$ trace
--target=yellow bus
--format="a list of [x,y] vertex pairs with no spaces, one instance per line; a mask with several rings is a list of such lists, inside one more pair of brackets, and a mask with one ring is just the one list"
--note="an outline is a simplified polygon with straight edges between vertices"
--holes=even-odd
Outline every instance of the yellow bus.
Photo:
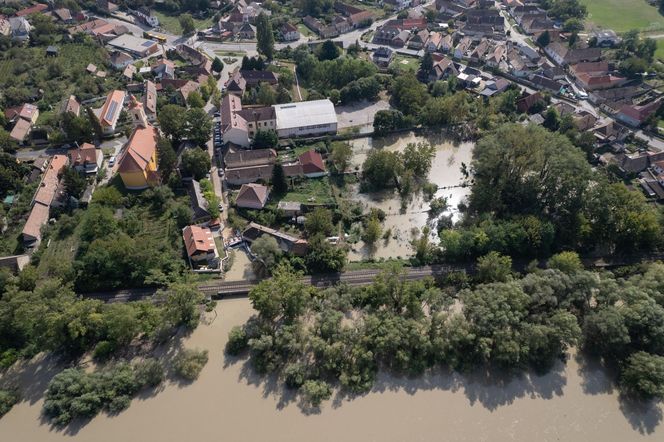
[[143,36],[145,38],[157,41],[158,42],[163,44],[167,42],[167,38],[163,35],[153,32],[148,31],[144,31]]

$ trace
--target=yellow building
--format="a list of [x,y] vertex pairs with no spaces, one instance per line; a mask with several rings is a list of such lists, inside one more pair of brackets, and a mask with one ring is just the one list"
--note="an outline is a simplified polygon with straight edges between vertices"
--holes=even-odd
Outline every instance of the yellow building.
[[157,144],[159,136],[157,129],[150,125],[143,110],[142,104],[132,97],[132,101],[129,107],[129,111],[136,126],[127,143],[118,164],[118,171],[126,188],[134,190],[144,189],[150,186],[158,184],[159,178],[157,171]]

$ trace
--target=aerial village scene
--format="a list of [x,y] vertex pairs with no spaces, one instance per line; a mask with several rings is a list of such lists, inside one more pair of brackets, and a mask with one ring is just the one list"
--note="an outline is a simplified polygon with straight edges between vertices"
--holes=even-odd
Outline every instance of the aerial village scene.
[[4,0],[0,4],[0,440],[10,442],[67,441],[664,441],[664,0]]

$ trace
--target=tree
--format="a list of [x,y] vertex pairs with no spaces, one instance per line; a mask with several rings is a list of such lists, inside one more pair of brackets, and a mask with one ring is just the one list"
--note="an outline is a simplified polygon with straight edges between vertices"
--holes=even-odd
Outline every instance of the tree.
[[76,198],[80,198],[84,191],[87,185],[86,179],[77,171],[71,167],[66,167],[62,174],[62,178],[65,189],[68,195]]
[[336,168],[337,172],[342,173],[346,170],[349,164],[350,160],[352,156],[352,149],[349,143],[342,142],[336,142],[338,143],[333,143],[331,157],[332,162]]
[[187,139],[202,147],[205,146],[211,135],[212,127],[212,120],[204,110],[200,108],[193,108],[186,111],[185,122],[186,132],[185,132]]
[[556,269],[568,274],[580,271],[584,268],[578,254],[574,252],[562,252],[552,256],[547,263],[548,268]]
[[555,224],[560,247],[567,244],[578,245],[582,228],[577,214],[588,202],[587,196],[591,171],[581,151],[571,144],[570,140],[563,135],[551,132],[539,126],[532,125],[526,126],[508,124],[500,127],[494,132],[480,139],[473,154],[472,170],[475,182],[469,199],[469,211],[475,214],[493,212],[498,218],[513,214],[543,216]]
[[179,105],[171,104],[167,104],[160,109],[158,116],[159,125],[164,134],[172,140],[178,142],[185,137],[186,125],[186,120],[187,110]]
[[317,273],[338,272],[342,271],[346,261],[346,249],[334,245],[329,242],[322,233],[318,233],[309,238],[309,250],[305,257],[305,261],[307,268],[310,273]]
[[387,110],[380,110],[375,114],[373,124],[374,134],[378,136],[384,135],[392,131],[406,127],[406,121],[402,112],[394,109]]
[[20,399],[20,397],[16,391],[7,389],[0,389],[0,417],[6,414]]
[[167,290],[159,290],[158,296],[164,300],[164,315],[167,322],[173,326],[183,326],[187,328],[192,329],[198,325],[199,315],[198,306],[204,298],[195,286],[178,282],[170,285]]
[[583,336],[584,348],[590,352],[602,356],[619,356],[624,354],[631,340],[624,318],[620,311],[615,306],[610,306],[588,315],[585,319],[583,327]]
[[280,163],[276,163],[273,168],[272,175],[272,186],[273,190],[276,195],[281,195],[285,194],[288,190],[288,185],[283,167]]
[[191,14],[186,13],[180,15],[178,19],[180,25],[182,29],[182,36],[186,36],[190,35],[194,33],[196,29],[195,23]]
[[93,137],[93,127],[90,121],[90,119],[85,116],[77,116],[70,112],[63,114],[62,121],[62,127],[66,135],[69,140],[84,141],[90,142]]
[[313,407],[317,407],[325,400],[329,399],[332,394],[332,390],[330,386],[327,382],[319,380],[307,380],[301,385],[300,390],[304,397],[304,400]]
[[427,177],[431,168],[433,159],[435,158],[436,152],[436,148],[431,144],[423,142],[417,143],[408,143],[403,153],[403,158],[404,168],[412,171],[415,176],[423,179]]
[[543,48],[547,46],[548,46],[551,41],[551,39],[549,31],[547,31],[549,30],[545,31],[539,35],[536,41],[537,45]]
[[502,255],[494,251],[493,251],[477,259],[477,279],[481,282],[485,283],[498,282],[505,282],[510,278],[511,274],[512,261],[511,257]]
[[403,169],[403,165],[401,157],[398,153],[385,150],[372,149],[364,162],[362,168],[362,172],[363,180],[370,189],[377,189],[390,188],[396,186],[396,180]]
[[277,95],[273,87],[267,83],[261,82],[258,86],[255,92],[256,99],[257,103],[266,106],[274,105],[277,101]]
[[215,72],[220,73],[223,69],[224,65],[222,61],[219,57],[215,57],[212,64],[212,70]]
[[204,178],[209,173],[211,166],[211,161],[208,153],[202,149],[194,148],[185,150],[181,157],[181,169],[186,176],[192,176],[197,180]]
[[278,136],[275,130],[269,129],[260,129],[256,131],[256,132],[252,141],[252,146],[255,148],[276,148],[278,145]]
[[418,73],[418,76],[421,81],[428,82],[429,79],[433,71],[434,64],[432,54],[428,51],[426,51],[421,61]]
[[326,40],[318,47],[317,54],[318,59],[322,61],[327,60],[333,60],[339,57],[341,53],[340,48],[336,45],[334,41],[330,40]]
[[196,91],[191,91],[187,98],[187,103],[190,107],[194,108],[198,108],[202,109],[205,105],[205,102],[202,97],[200,93]]
[[334,228],[332,220],[332,213],[327,209],[323,207],[316,207],[313,211],[308,214],[304,225],[308,236],[313,236],[317,234],[321,234],[326,236],[331,234]]
[[256,19],[256,25],[257,47],[258,52],[263,55],[269,60],[273,59],[274,51],[274,37],[272,27],[270,20],[265,13],[261,12]]
[[410,115],[418,114],[420,110],[424,105],[428,97],[426,86],[417,80],[414,74],[410,72],[405,72],[398,76],[395,80],[392,87],[392,97],[395,106],[405,114]]
[[166,138],[160,137],[157,144],[158,158],[158,167],[162,180],[167,181],[175,169],[177,162],[177,156],[172,146],[172,143]]
[[381,237],[382,232],[382,228],[379,220],[375,216],[371,216],[368,221],[367,221],[362,234],[362,239],[366,244],[370,246],[374,245],[377,240]]
[[584,26],[583,21],[578,18],[570,18],[565,21],[563,25],[563,29],[565,32],[572,33],[577,33],[581,32],[584,28]]
[[298,317],[304,309],[309,294],[309,290],[300,279],[300,274],[296,273],[288,264],[279,264],[273,272],[273,277],[262,281],[251,289],[249,296],[253,307],[258,311],[260,316],[266,320],[273,321],[278,318],[283,318],[286,322],[290,323]]
[[644,352],[636,352],[627,359],[627,363],[621,374],[621,385],[628,391],[645,398],[651,398],[655,397],[660,398],[664,397],[664,356],[655,355]]
[[252,253],[257,256],[257,257],[269,273],[279,261],[283,252],[279,246],[276,239],[271,236],[265,235],[252,242],[251,249]]
[[560,118],[557,110],[553,107],[549,107],[546,111],[544,121],[542,125],[546,128],[553,132],[557,131],[560,125]]

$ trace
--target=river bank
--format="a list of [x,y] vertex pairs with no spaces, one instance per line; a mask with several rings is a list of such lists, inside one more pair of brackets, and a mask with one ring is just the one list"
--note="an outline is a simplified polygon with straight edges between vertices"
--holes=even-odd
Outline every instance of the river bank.
[[459,441],[622,441],[663,440],[662,405],[634,407],[619,400],[618,393],[602,370],[585,364],[573,357],[544,376],[527,375],[508,381],[447,373],[430,374],[412,379],[381,374],[372,392],[358,398],[347,398],[337,395],[323,405],[319,413],[303,413],[292,394],[283,390],[279,382],[257,376],[244,360],[229,359],[222,352],[231,326],[243,324],[254,312],[248,299],[227,299],[218,304],[217,315],[211,323],[202,325],[182,343],[186,347],[208,348],[210,358],[199,379],[192,384],[168,383],[156,392],[149,392],[134,400],[129,408],[116,416],[100,415],[89,422],[78,422],[62,430],[54,429],[40,418],[43,392],[49,379],[58,371],[50,364],[33,364],[22,378],[27,389],[26,400],[16,405],[0,422],[0,433],[4,440],[15,442],[68,441],[182,441],[186,440],[277,441],[425,441],[436,440]]

